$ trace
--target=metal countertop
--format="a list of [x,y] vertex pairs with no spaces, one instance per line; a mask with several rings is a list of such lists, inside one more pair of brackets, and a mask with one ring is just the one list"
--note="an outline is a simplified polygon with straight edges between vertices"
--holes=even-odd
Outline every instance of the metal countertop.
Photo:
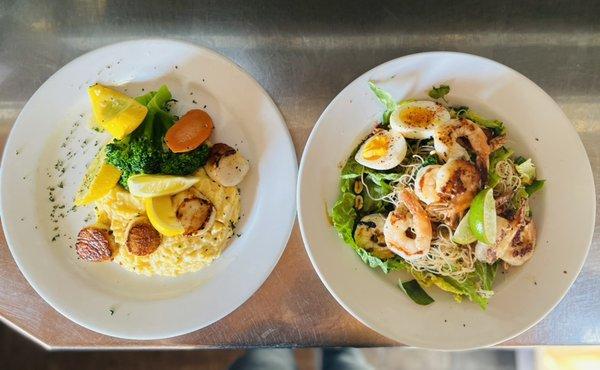
[[[598,190],[600,158],[600,1],[456,1],[449,4],[432,1],[314,1],[205,1],[187,2],[98,0],[94,1],[0,1],[0,142],[3,146],[11,127],[24,104],[41,84],[63,65],[78,56],[98,47],[124,40],[152,37],[180,39],[211,48],[230,58],[254,76],[271,95],[285,117],[299,158],[309,134],[319,115],[335,95],[357,76],[379,64],[397,57],[421,51],[448,50],[467,52],[494,59],[515,69],[533,80],[556,100],[570,119],[586,147]],[[82,328],[62,317],[38,297],[18,271],[2,236],[0,242],[0,316],[7,322],[50,348],[169,347],[178,348],[286,345],[291,346],[378,346],[395,344],[358,323],[337,304],[323,286],[311,267],[296,226],[281,261],[263,287],[245,304],[223,320],[205,329],[177,338],[148,342],[125,341],[100,335]],[[597,226],[593,243],[583,271],[565,298],[541,323],[504,345],[583,344],[600,344],[600,234]]]

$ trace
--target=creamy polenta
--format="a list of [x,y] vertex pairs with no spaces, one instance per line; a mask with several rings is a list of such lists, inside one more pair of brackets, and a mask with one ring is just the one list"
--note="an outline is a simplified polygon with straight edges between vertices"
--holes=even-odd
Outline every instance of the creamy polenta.
[[233,229],[239,218],[241,205],[239,191],[235,186],[227,187],[220,185],[208,177],[205,171],[201,169],[194,175],[201,179],[193,186],[213,204],[216,212],[214,224],[200,235],[162,236],[162,240],[157,250],[147,256],[140,256],[130,253],[126,247],[127,229],[131,222],[137,218],[145,216],[143,200],[132,195],[120,186],[115,187],[112,191],[96,203],[97,218],[99,226],[107,228],[111,230],[118,249],[115,253],[114,261],[126,269],[139,274],[150,275],[174,276],[186,273],[196,271],[206,266],[219,256],[226,247],[233,234]]

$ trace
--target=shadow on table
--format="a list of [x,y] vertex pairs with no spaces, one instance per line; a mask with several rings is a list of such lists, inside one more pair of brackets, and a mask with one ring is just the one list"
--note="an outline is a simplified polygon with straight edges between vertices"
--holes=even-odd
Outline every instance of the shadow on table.
[[[415,369],[450,370],[528,370],[534,367],[516,366],[515,351],[501,350],[486,350],[466,352],[439,352],[405,348],[333,349],[297,349],[293,351],[285,349],[239,350],[154,351],[63,351],[49,352],[4,325],[0,323],[0,362],[2,370],[46,370],[59,370],[66,369],[89,370],[109,369],[114,370],[171,370],[186,369],[219,370],[231,368],[235,370],[263,369],[281,369],[318,370],[323,363],[327,369],[345,370],[390,369],[411,370]],[[250,367],[258,363],[259,367]]]

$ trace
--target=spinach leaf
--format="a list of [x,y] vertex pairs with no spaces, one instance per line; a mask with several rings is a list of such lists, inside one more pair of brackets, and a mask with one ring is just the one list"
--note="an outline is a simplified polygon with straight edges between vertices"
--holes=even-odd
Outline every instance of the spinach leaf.
[[409,281],[403,282],[400,279],[398,285],[403,292],[416,303],[420,305],[428,305],[434,302],[433,298],[430,297],[423,289],[415,279]]
[[525,190],[529,196],[531,196],[536,192],[542,189],[545,182],[545,180],[535,180],[529,185],[525,186]]
[[421,166],[421,168],[431,165],[439,164],[440,162],[437,154],[432,154],[434,155],[429,155],[426,157],[425,158]]

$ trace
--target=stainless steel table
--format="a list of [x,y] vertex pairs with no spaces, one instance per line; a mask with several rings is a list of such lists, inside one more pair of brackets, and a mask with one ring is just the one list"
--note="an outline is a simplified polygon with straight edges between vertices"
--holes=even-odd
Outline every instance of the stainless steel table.
[[[363,72],[389,59],[416,52],[434,50],[457,50],[489,57],[516,69],[532,79],[557,100],[579,133],[588,152],[597,183],[600,166],[600,1],[455,1],[445,6],[433,1],[342,1],[338,2],[266,1],[208,1],[204,2],[134,1],[122,2],[106,0],[73,1],[5,1],[0,3],[0,135],[2,146],[22,106],[44,80],[70,60],[92,49],[118,41],[149,37],[165,37],[185,40],[215,49],[235,61],[256,78],[272,96],[285,117],[299,156],[316,119],[331,99],[348,83]],[[281,262],[263,287],[245,304],[225,319],[205,329],[178,338],[148,342],[123,341],[93,333],[72,323],[58,314],[38,297],[18,271],[2,237],[0,241],[0,315],[5,321],[51,348],[163,347],[184,348],[196,347],[283,346],[321,346],[336,345],[375,346],[396,344],[364,327],[345,312],[329,295],[312,270],[296,226]],[[597,227],[592,247],[583,271],[566,297],[547,318],[533,328],[504,345],[571,344],[600,344],[600,240]]]

